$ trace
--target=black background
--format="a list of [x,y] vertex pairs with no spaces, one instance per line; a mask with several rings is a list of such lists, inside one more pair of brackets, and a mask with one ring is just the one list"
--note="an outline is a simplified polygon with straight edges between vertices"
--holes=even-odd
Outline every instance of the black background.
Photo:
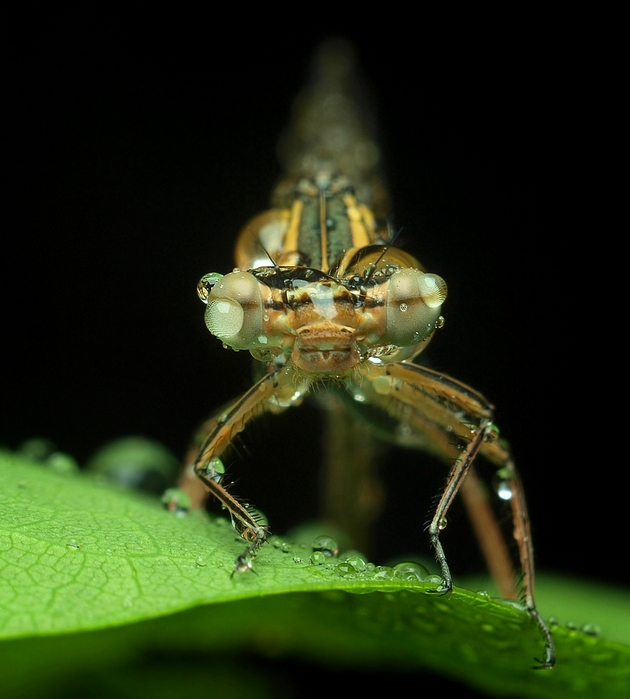
[[[44,435],[82,462],[106,441],[133,433],[154,437],[182,455],[197,424],[220,404],[244,391],[252,381],[248,356],[227,351],[206,331],[194,286],[203,272],[231,270],[233,239],[247,219],[266,208],[272,186],[281,173],[275,157],[276,138],[288,120],[291,101],[305,81],[309,55],[326,33],[314,30],[252,37],[217,27],[206,37],[123,35],[104,26],[77,35],[28,40],[8,58],[7,198],[3,231],[1,405],[0,440],[12,448],[33,435]],[[405,247],[447,280],[446,324],[427,352],[432,365],[483,391],[497,406],[497,421],[512,446],[527,489],[539,567],[619,582],[627,580],[618,557],[620,495],[613,458],[624,451],[611,443],[600,359],[585,355],[600,331],[598,312],[588,291],[589,251],[581,248],[580,236],[592,234],[579,187],[583,165],[579,155],[589,148],[588,120],[571,113],[579,98],[574,86],[588,79],[588,69],[538,36],[435,44],[428,26],[408,39],[350,32],[377,104],[394,224]],[[262,420],[243,440],[251,455],[239,465],[240,490],[270,515],[273,529],[282,532],[314,509],[321,431],[316,410],[305,407],[276,419]],[[401,509],[409,507],[419,542],[427,505],[408,495],[427,491],[428,504],[444,474],[426,476],[421,456],[413,455],[386,472],[394,516],[382,524],[381,556],[420,544],[396,543],[409,527],[394,528]],[[467,525],[461,521],[444,544],[452,551]],[[268,482],[247,487],[255,469]]]

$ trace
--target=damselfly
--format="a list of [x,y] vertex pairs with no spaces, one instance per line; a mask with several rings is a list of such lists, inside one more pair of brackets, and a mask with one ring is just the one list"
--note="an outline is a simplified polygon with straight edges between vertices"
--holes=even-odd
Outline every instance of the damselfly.
[[[268,526],[224,487],[222,455],[248,423],[265,412],[277,413],[300,404],[315,387],[319,396],[325,388],[335,406],[340,400],[359,416],[380,410],[390,440],[429,451],[452,466],[429,526],[429,538],[441,570],[442,583],[433,592],[449,593],[453,580],[440,539],[452,501],[458,493],[462,495],[491,573],[505,597],[515,597],[514,575],[505,544],[472,465],[479,455],[495,466],[500,482],[499,495],[510,504],[522,572],[525,607],[545,637],[545,653],[541,667],[554,666],[553,639],[535,604],[533,550],[523,488],[506,443],[499,438],[491,404],[478,392],[450,377],[413,363],[443,323],[441,308],[448,290],[442,277],[426,271],[416,258],[394,246],[386,220],[386,196],[375,171],[379,153],[357,103],[351,54],[345,44],[329,44],[320,54],[312,83],[298,100],[293,128],[284,141],[286,176],[275,189],[271,209],[250,220],[236,240],[236,269],[227,275],[207,274],[199,281],[198,294],[207,307],[204,319],[209,330],[229,348],[249,351],[259,364],[262,376],[253,387],[206,423],[193,469],[204,489],[198,504],[210,493],[229,511],[233,524],[247,544],[234,563],[234,572],[247,572],[268,535]],[[343,521],[344,502],[331,506]]]

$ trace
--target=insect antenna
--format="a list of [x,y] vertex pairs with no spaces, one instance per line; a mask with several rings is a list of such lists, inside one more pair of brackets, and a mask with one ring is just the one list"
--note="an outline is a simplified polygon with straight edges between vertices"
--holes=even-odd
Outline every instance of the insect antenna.
[[359,299],[359,304],[361,307],[365,305],[367,294],[367,285],[377,271],[378,266],[385,256],[387,252],[402,232],[402,228],[400,228],[394,235],[391,240],[386,243],[384,243],[380,254],[377,259],[366,266],[364,273],[364,282],[361,288]]
[[265,246],[262,242],[257,234],[252,231],[250,232],[254,239],[256,243],[261,249],[269,259],[271,265],[277,271],[281,271],[279,266]]
[[375,273],[377,269],[379,264],[384,257],[390,247],[390,243],[384,245],[380,254],[376,261],[369,263],[366,268],[365,273],[365,281],[368,282],[372,278]]
[[403,230],[402,226],[393,236],[388,242],[383,244],[383,247],[381,253],[375,262],[369,264],[366,270],[366,281],[369,281],[377,269],[379,264],[382,260],[386,254],[389,249],[393,246],[396,241],[400,236]]

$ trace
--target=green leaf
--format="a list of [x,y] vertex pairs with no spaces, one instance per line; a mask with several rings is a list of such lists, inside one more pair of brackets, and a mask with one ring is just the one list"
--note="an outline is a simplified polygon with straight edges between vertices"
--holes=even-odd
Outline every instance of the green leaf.
[[[88,670],[114,680],[116,667],[128,666],[146,653],[184,652],[203,657],[206,670],[223,657],[215,678],[225,674],[226,658],[244,650],[276,657],[298,657],[327,666],[398,670],[428,669],[460,680],[489,694],[531,697],[564,697],[586,692],[598,697],[623,697],[630,691],[630,597],[625,593],[557,581],[540,585],[541,609],[579,625],[554,627],[558,661],[553,671],[533,671],[534,659],[543,653],[542,639],[528,615],[516,605],[458,587],[448,598],[427,593],[436,583],[404,578],[355,560],[327,559],[319,565],[311,563],[311,548],[276,540],[261,549],[253,572],[231,576],[233,562],[244,546],[225,520],[209,521],[202,517],[177,517],[163,510],[155,501],[84,476],[62,475],[10,455],[0,455],[2,506],[0,514],[0,647],[0,685],[14,692],[41,688]],[[603,624],[607,614],[614,620],[612,637],[598,636],[586,624]],[[228,673],[224,678],[233,697],[236,690]],[[248,687],[247,696],[265,696]]]

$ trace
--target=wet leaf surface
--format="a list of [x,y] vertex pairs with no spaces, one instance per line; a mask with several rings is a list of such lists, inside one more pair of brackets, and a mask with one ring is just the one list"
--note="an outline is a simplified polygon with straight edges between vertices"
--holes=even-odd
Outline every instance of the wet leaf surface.
[[[540,586],[543,614],[554,613],[563,623],[553,629],[559,663],[551,672],[531,669],[542,652],[542,640],[527,614],[514,605],[458,587],[448,598],[428,593],[436,582],[419,580],[412,570],[406,575],[368,563],[359,556],[313,556],[313,548],[276,539],[261,550],[252,573],[231,576],[233,561],[244,546],[227,522],[192,516],[177,517],[163,510],[158,502],[81,475],[63,475],[5,453],[0,459],[2,506],[0,514],[0,632],[2,654],[1,685],[15,693],[30,691],[30,696],[49,696],[50,686],[65,686],[85,674],[94,683],[107,676],[101,696],[115,696],[123,668],[136,667],[135,682],[149,681],[150,672],[139,671],[148,656],[161,658],[160,669],[164,674],[174,655],[198,659],[182,676],[164,677],[159,687],[176,692],[203,669],[230,684],[229,666],[243,653],[259,658],[300,659],[323,668],[350,668],[359,672],[428,670],[462,682],[490,695],[534,697],[566,697],[586,692],[599,697],[626,697],[630,684],[630,600],[627,593],[554,580]],[[248,687],[247,696],[265,696],[266,679],[257,690]],[[269,696],[282,696],[275,677],[270,680]],[[593,627],[604,626],[600,636]]]

